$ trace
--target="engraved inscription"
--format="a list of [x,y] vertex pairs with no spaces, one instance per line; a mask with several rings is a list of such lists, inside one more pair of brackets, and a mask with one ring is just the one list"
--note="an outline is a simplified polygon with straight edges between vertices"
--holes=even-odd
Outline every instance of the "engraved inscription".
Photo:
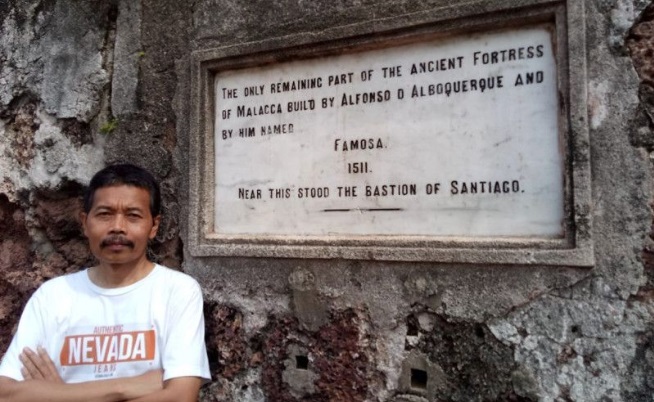
[[333,56],[218,72],[215,81],[215,233],[325,236],[338,235],[393,235],[492,237],[533,236],[559,239],[563,234],[563,157],[561,153],[557,91],[557,71],[551,26],[542,25],[518,29],[433,40]]

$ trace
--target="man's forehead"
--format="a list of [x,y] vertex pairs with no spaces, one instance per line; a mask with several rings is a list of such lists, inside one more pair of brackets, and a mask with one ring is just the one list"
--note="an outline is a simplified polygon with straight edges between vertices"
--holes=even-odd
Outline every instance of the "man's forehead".
[[128,205],[133,208],[149,208],[150,197],[149,190],[130,185],[122,184],[118,184],[99,188],[95,191],[93,201],[93,207],[103,206],[107,206],[115,204]]

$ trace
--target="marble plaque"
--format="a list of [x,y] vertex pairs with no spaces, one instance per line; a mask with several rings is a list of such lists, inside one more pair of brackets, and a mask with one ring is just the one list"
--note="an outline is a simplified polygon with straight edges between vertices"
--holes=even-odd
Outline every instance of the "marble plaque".
[[426,41],[316,58],[218,72],[215,77],[215,233],[229,235],[298,235],[303,236],[384,235],[492,238],[501,237],[561,238],[564,234],[563,159],[557,96],[557,68],[552,27],[547,25]]

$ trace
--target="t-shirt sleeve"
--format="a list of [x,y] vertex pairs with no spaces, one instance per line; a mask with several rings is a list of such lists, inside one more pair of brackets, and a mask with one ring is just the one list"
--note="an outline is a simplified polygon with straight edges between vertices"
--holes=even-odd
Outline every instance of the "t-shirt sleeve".
[[39,346],[42,346],[44,342],[44,329],[43,317],[41,307],[41,292],[38,290],[29,300],[21,316],[17,330],[12,340],[8,349],[0,362],[0,376],[8,377],[18,381],[24,380],[23,375],[21,373],[22,364],[19,359],[19,355],[24,348],[28,347],[34,350]]
[[164,380],[179,377],[193,376],[202,378],[206,381],[211,379],[205,343],[205,328],[203,312],[203,303],[201,290],[197,282],[189,278],[191,283],[178,290],[168,312],[168,329],[165,340],[165,345],[162,351],[162,361],[164,372]]

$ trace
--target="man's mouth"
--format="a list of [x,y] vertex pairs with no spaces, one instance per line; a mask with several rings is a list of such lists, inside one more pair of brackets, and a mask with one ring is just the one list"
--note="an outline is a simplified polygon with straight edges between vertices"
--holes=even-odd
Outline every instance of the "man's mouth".
[[130,248],[134,248],[134,243],[126,238],[119,236],[111,236],[102,240],[100,244],[100,248],[114,248],[118,249],[126,247]]

